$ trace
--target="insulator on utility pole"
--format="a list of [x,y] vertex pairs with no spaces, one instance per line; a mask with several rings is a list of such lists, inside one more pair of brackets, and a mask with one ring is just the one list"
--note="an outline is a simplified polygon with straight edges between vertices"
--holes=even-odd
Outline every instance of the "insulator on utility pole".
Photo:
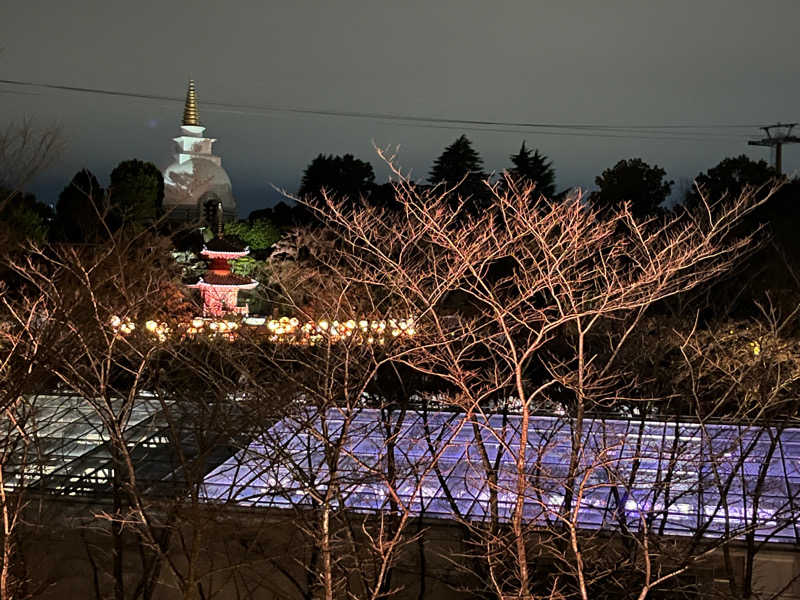
[[785,144],[800,143],[800,137],[790,135],[797,123],[784,124],[778,123],[774,125],[762,127],[766,134],[766,137],[759,140],[754,140],[748,141],[748,145],[757,146],[765,146],[775,148],[775,160],[774,167],[779,176],[782,175],[782,146]]

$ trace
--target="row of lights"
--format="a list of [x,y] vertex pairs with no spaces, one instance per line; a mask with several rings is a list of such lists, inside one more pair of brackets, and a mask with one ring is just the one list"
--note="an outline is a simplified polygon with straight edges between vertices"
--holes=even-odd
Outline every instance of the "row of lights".
[[352,339],[358,343],[377,344],[382,346],[388,339],[414,336],[416,332],[413,318],[369,320],[365,319],[341,321],[335,320],[331,321],[325,320],[302,323],[296,318],[283,317],[279,319],[265,320],[260,324],[268,329],[270,341],[285,343],[305,345],[315,345],[326,339],[335,342]]
[[[284,344],[313,346],[326,340],[337,342],[353,339],[356,343],[376,344],[381,345],[392,339],[414,337],[416,331],[413,318],[396,319],[330,321],[326,320],[302,322],[295,317],[282,317],[278,319],[267,319],[263,317],[246,317],[240,322],[221,319],[212,319],[195,317],[188,323],[177,326],[184,334],[193,337],[199,335],[232,339],[242,325],[266,330],[269,341]],[[173,330],[166,323],[149,320],[144,325],[145,330],[163,343]],[[131,334],[136,328],[136,324],[130,320],[114,316],[109,320],[112,330],[124,336]]]
[[[149,320],[145,322],[144,328],[148,332],[159,339],[159,341],[164,342],[172,331],[166,323]],[[136,328],[136,324],[129,319],[123,319],[115,315],[110,320],[110,326],[114,331],[123,335],[130,335]]]

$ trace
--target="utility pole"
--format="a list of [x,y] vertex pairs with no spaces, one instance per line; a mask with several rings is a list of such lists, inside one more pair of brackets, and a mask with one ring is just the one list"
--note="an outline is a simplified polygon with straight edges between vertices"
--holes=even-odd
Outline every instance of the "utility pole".
[[[774,147],[776,151],[775,156],[775,162],[774,167],[780,177],[782,174],[782,148],[783,144],[800,143],[800,137],[791,135],[792,129],[799,124],[797,123],[783,124],[779,123],[770,126],[760,127],[766,132],[766,138],[748,141],[748,145]],[[773,130],[779,130],[774,133]]]

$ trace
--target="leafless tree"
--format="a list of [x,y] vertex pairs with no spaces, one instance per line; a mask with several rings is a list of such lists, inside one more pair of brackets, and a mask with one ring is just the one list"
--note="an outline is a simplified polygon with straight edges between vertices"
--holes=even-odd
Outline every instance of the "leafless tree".
[[[30,441],[25,432],[25,426],[30,415],[30,407],[22,395],[31,377],[42,376],[27,361],[41,350],[39,345],[30,346],[25,343],[23,329],[15,326],[22,320],[30,327],[33,313],[21,314],[10,310],[10,318],[4,322],[0,332],[3,350],[0,362],[0,407],[3,411],[3,424],[4,432],[0,460],[3,465],[14,455],[23,474],[29,457]],[[5,210],[30,180],[54,161],[64,144],[58,128],[36,129],[29,120],[9,125],[0,134],[0,210]],[[4,479],[0,484],[0,507],[2,511],[2,569],[0,573],[0,598],[22,597],[25,581],[12,573],[16,549],[15,532],[20,522],[25,503],[21,495],[7,492],[9,482]],[[9,253],[8,240],[3,236],[0,246],[4,255]],[[7,301],[7,294],[3,294],[4,309],[12,308]]]
[[[797,576],[770,589],[758,589],[756,559],[775,541],[779,528],[764,532],[764,526],[759,532],[759,511],[765,508],[778,516],[776,522],[795,528],[799,519],[797,491],[785,473],[776,479],[770,460],[784,455],[785,468],[790,475],[797,459],[786,451],[791,442],[780,435],[798,424],[798,349],[793,330],[797,312],[782,316],[767,296],[759,305],[760,317],[747,320],[733,319],[675,332],[680,348],[680,368],[674,371],[673,386],[691,405],[701,422],[721,422],[749,428],[751,433],[741,444],[739,461],[749,477],[749,482],[731,481],[729,465],[715,465],[713,476],[724,512],[743,508],[730,506],[726,499],[732,489],[740,496],[743,485],[747,490],[746,518],[753,526],[743,533],[741,546],[736,550],[727,545],[723,550],[724,564],[723,569],[731,597],[750,598],[755,596],[777,598],[798,582]],[[758,445],[763,447],[757,459],[750,451]],[[741,566],[737,568],[736,554],[741,557]]]
[[[396,373],[382,370],[393,349],[404,344],[388,325],[391,306],[381,305],[354,280],[345,290],[337,286],[343,281],[328,266],[312,259],[304,263],[293,261],[273,270],[273,299],[283,313],[293,314],[298,328],[313,323],[314,331],[300,336],[300,343],[249,341],[252,355],[268,371],[269,393],[283,399],[285,419],[277,430],[263,429],[239,457],[225,468],[231,474],[231,488],[221,488],[219,499],[235,504],[248,494],[248,502],[289,509],[298,534],[289,538],[291,547],[279,553],[281,539],[254,539],[270,559],[270,565],[279,571],[286,586],[304,598],[321,597],[331,600],[337,597],[386,598],[400,589],[392,573],[403,549],[415,540],[409,528],[414,511],[400,499],[397,489],[402,484],[395,470],[393,447],[409,404],[403,394],[386,393],[385,388],[403,386]],[[364,481],[377,482],[389,497],[384,510],[369,515],[351,508]],[[367,435],[359,417],[366,408],[381,416],[368,432],[377,435],[370,462],[353,453],[352,440]],[[245,493],[255,480],[273,480],[278,490],[261,489],[262,498]],[[314,245],[335,253],[335,240],[319,231]],[[298,443],[316,448],[314,457],[290,450]],[[287,554],[294,557],[289,567],[282,560]],[[291,483],[280,487],[289,472]]]
[[[9,438],[19,441],[3,457],[37,445],[36,431],[18,418],[37,408],[22,401],[57,387],[88,408],[105,443],[107,473],[99,484],[108,501],[84,521],[96,597],[152,598],[168,580],[184,598],[255,597],[266,590],[282,597],[362,598],[425,597],[434,571],[426,562],[440,550],[464,591],[497,598],[561,598],[638,597],[681,592],[693,570],[719,557],[731,572],[734,543],[742,543],[750,557],[795,523],[795,489],[774,502],[770,467],[755,471],[753,490],[740,481],[757,456],[773,463],[782,429],[764,421],[793,398],[793,358],[753,371],[754,345],[738,364],[725,350],[739,347],[690,326],[672,333],[683,373],[656,395],[630,357],[644,337],[655,304],[704,284],[731,266],[750,241],[735,238],[736,222],[755,204],[749,195],[667,220],[639,222],[626,209],[598,216],[577,197],[553,202],[512,181],[490,189],[494,205],[482,215],[462,215],[449,200],[453,190],[419,188],[395,171],[399,214],[367,206],[348,211],[333,201],[314,209],[324,225],[302,233],[310,255],[270,269],[269,299],[286,318],[273,330],[252,329],[238,322],[235,334],[197,331],[164,240],[148,232],[120,230],[98,245],[34,247],[7,260],[20,285],[4,289],[3,401]],[[3,497],[5,586],[13,582],[14,531],[25,496]],[[723,406],[735,406],[728,421],[744,428],[733,438],[713,420]],[[430,531],[439,527],[458,534],[462,544],[437,548]],[[730,591],[752,595],[754,558]],[[779,338],[780,320],[766,320],[775,326],[759,335],[759,352]],[[413,555],[419,566],[414,582],[398,567]],[[84,493],[94,483],[90,476],[68,485]],[[759,499],[742,513],[733,498]],[[150,427],[134,426],[142,413]]]
[[12,123],[0,132],[0,189],[6,193],[0,200],[0,210],[4,209],[7,203],[34,177],[50,165],[59,155],[63,147],[63,139],[58,128],[37,129],[29,120],[18,123]]
[[[20,281],[19,289],[5,293],[5,319],[20,351],[5,356],[11,368],[33,370],[18,380],[17,396],[8,391],[8,404],[54,388],[76,399],[79,411],[90,410],[90,421],[106,446],[93,452],[100,461],[83,465],[83,476],[54,484],[52,494],[100,494],[101,502],[82,523],[96,597],[151,598],[165,578],[173,580],[182,597],[213,597],[226,587],[242,585],[240,596],[246,597],[267,585],[263,580],[251,591],[253,565],[273,558],[276,541],[268,539],[270,548],[258,550],[262,539],[253,534],[245,559],[240,548],[223,547],[216,535],[226,520],[205,493],[204,476],[226,452],[244,449],[279,419],[307,412],[317,416],[334,478],[322,496],[296,506],[309,555],[299,582],[304,594],[334,596],[334,592],[354,585],[373,598],[388,594],[393,547],[399,545],[401,522],[370,538],[377,552],[368,557],[354,548],[363,542],[362,528],[342,504],[336,465],[345,450],[327,423],[327,410],[335,406],[348,422],[356,412],[376,365],[368,345],[324,343],[315,347],[276,345],[260,333],[239,332],[236,340],[224,336],[190,335],[188,329],[194,313],[185,304],[165,240],[149,233],[120,230],[98,245],[55,245],[45,248],[29,247],[26,253],[9,257],[8,264]],[[344,548],[351,560],[339,559]],[[36,431],[30,432],[36,448]]]
[[[588,532],[580,521],[583,501],[595,486],[630,486],[642,457],[633,454],[626,469],[608,457],[616,445],[590,454],[586,440],[596,412],[620,414],[634,395],[633,378],[619,358],[624,347],[653,304],[703,284],[729,268],[750,241],[733,237],[738,219],[756,204],[748,193],[728,204],[705,205],[701,211],[660,221],[636,221],[626,206],[610,215],[597,215],[579,197],[560,202],[538,197],[534,189],[511,182],[502,188],[492,186],[493,208],[478,217],[462,215],[442,200],[448,189],[421,190],[396,171],[396,195],[403,214],[394,217],[372,207],[351,211],[332,201],[315,210],[334,231],[320,233],[335,240],[316,257],[343,292],[356,290],[372,304],[414,315],[418,331],[413,344],[386,359],[434,379],[475,430],[474,444],[480,451],[485,478],[489,483],[489,519],[478,527],[463,520],[481,549],[485,590],[499,597],[572,596],[587,599],[603,588],[607,594],[614,588],[642,598],[680,576],[720,545],[704,543],[701,529],[690,541],[673,542],[669,553],[644,518],[635,528],[627,524],[628,539],[617,552],[602,532]],[[530,469],[541,449],[529,437],[534,413],[555,405],[563,412],[570,442],[563,472],[532,484]],[[512,444],[505,429],[493,426],[492,414],[508,402],[519,415]],[[539,558],[546,558],[550,572],[544,592],[530,573]],[[488,448],[487,435],[512,460],[513,470]],[[559,489],[559,506],[541,500],[549,485]],[[627,551],[625,578],[606,558],[618,559]],[[547,527],[525,513],[533,504],[546,517]],[[602,485],[594,476],[605,472]]]
[[[180,352],[172,352],[170,344],[180,343],[180,336],[159,335],[189,313],[168,250],[169,241],[147,232],[133,233],[123,230],[97,245],[53,245],[41,248],[31,245],[26,252],[8,257],[8,266],[17,280],[17,288],[4,290],[4,324],[8,328],[4,374],[13,385],[3,390],[7,418],[13,419],[24,399],[52,391],[77,399],[76,414],[90,414],[87,423],[97,430],[101,443],[84,467],[83,475],[49,483],[49,493],[68,494],[106,493],[111,506],[99,506],[86,522],[88,532],[106,531],[111,539],[109,568],[114,598],[151,597],[164,564],[187,591],[194,583],[192,560],[186,570],[167,552],[168,542],[177,529],[169,527],[185,498],[197,500],[197,493],[190,494],[180,485],[193,475],[195,454],[181,456],[179,449],[188,452],[185,430],[170,429],[178,411],[174,398],[164,398],[158,382],[166,366],[180,370]],[[159,443],[169,451],[153,469],[166,468],[163,477],[176,470],[182,474],[167,491],[155,490],[164,496],[159,503],[149,494],[155,482],[144,474],[139,457],[150,452],[160,436],[167,440]],[[104,596],[105,561],[92,559],[96,596]],[[142,562],[137,574],[126,568],[126,546],[132,538]],[[30,439],[33,449],[37,444],[37,430],[20,430],[15,439]],[[120,335],[129,323],[139,322],[139,330]],[[194,451],[203,452],[205,440],[194,439]],[[53,460],[45,446],[36,460]],[[143,326],[148,321],[159,326],[150,332]],[[90,434],[89,430],[72,432],[76,437]],[[81,440],[66,439],[65,446]],[[13,497],[21,498],[21,487]],[[219,374],[214,381],[225,381]],[[154,429],[157,424],[165,433]]]

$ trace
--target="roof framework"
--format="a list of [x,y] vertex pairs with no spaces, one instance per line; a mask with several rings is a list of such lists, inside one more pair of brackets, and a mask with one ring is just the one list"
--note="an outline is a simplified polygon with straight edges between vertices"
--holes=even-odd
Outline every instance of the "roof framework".
[[[797,544],[800,497],[800,430],[628,420],[585,420],[581,435],[567,418],[536,416],[530,422],[525,460],[524,516],[531,525],[559,524],[568,488],[580,502],[576,524],[582,528],[640,531],[643,526],[658,534],[729,538],[753,530],[758,540]],[[364,409],[350,415],[333,409],[324,414],[281,420],[260,438],[209,474],[205,481],[208,498],[246,506],[284,508],[308,506],[332,484],[330,464],[325,459],[325,439],[336,441],[343,434],[342,450],[335,461],[335,480],[344,509],[366,512],[390,509],[389,480],[386,469],[389,446],[380,410]],[[508,521],[517,497],[517,472],[515,464],[520,443],[520,416],[495,416],[471,418],[456,412],[406,413],[393,449],[397,473],[395,492],[412,515],[483,522],[490,516],[490,491],[476,430],[491,464],[497,466],[498,517]],[[573,435],[580,439],[579,470],[576,482],[568,479]]]
[[[115,464],[109,443],[109,437],[98,407],[117,415],[121,414],[123,400],[113,399],[108,407],[101,399],[52,394],[24,398],[22,412],[16,416],[30,443],[25,443],[21,436],[11,434],[3,456],[4,482],[7,489],[24,488],[58,496],[89,497],[101,501],[110,494]],[[202,460],[206,473],[232,455],[244,442],[239,436],[231,436],[226,432],[204,432],[204,439],[199,441],[192,426],[194,419],[177,403],[150,395],[140,395],[133,401],[123,432],[129,454],[136,470],[136,480],[142,492],[153,496],[183,494],[188,481],[184,474],[185,460],[193,469],[197,460]],[[228,411],[236,410],[232,401]],[[207,443],[214,443],[212,448],[206,447]]]
[[[32,443],[25,446],[20,439],[3,465],[6,472],[6,486],[13,489],[22,486],[65,495],[77,496],[105,492],[108,488],[113,467],[108,443],[108,435],[98,412],[86,398],[70,395],[41,395],[25,398],[22,426]],[[159,417],[162,406],[159,400],[150,396],[140,396],[133,405],[125,429],[126,439],[139,462],[154,472],[159,456],[169,444],[163,433],[165,423]],[[110,410],[118,414],[123,401],[115,398],[111,402]]]
[[[565,417],[537,416],[531,418],[525,450],[524,516],[532,526],[558,525],[569,489],[580,502],[575,523],[582,528],[639,531],[644,527],[660,534],[717,538],[742,536],[750,530],[761,541],[800,544],[800,429],[632,420],[586,419],[580,435]],[[393,413],[367,408],[351,412],[333,408],[324,413],[305,412],[280,420],[259,437],[220,437],[219,447],[209,454],[203,488],[207,501],[257,508],[303,508],[322,497],[333,482],[338,487],[338,508],[360,512],[389,511],[391,490],[413,516],[481,522],[490,518],[491,496],[484,458],[497,468],[497,517],[508,521],[517,497],[516,461],[520,445],[520,416],[512,415],[473,416],[445,411]],[[13,450],[3,464],[7,489],[25,486],[57,495],[100,497],[109,492],[113,464],[103,423],[89,400],[74,396],[47,395],[28,399],[25,428],[35,444]],[[178,441],[169,437],[164,410],[171,406],[151,396],[140,396],[134,404],[124,433],[137,471],[137,480],[153,494],[183,485],[175,450],[177,442],[187,452],[197,445],[188,429]],[[578,441],[578,477],[570,482],[567,468],[573,456],[573,437]],[[387,438],[387,420],[399,428],[392,445]],[[393,486],[387,470],[391,451],[397,473]],[[341,449],[331,464],[324,456],[341,440]]]

